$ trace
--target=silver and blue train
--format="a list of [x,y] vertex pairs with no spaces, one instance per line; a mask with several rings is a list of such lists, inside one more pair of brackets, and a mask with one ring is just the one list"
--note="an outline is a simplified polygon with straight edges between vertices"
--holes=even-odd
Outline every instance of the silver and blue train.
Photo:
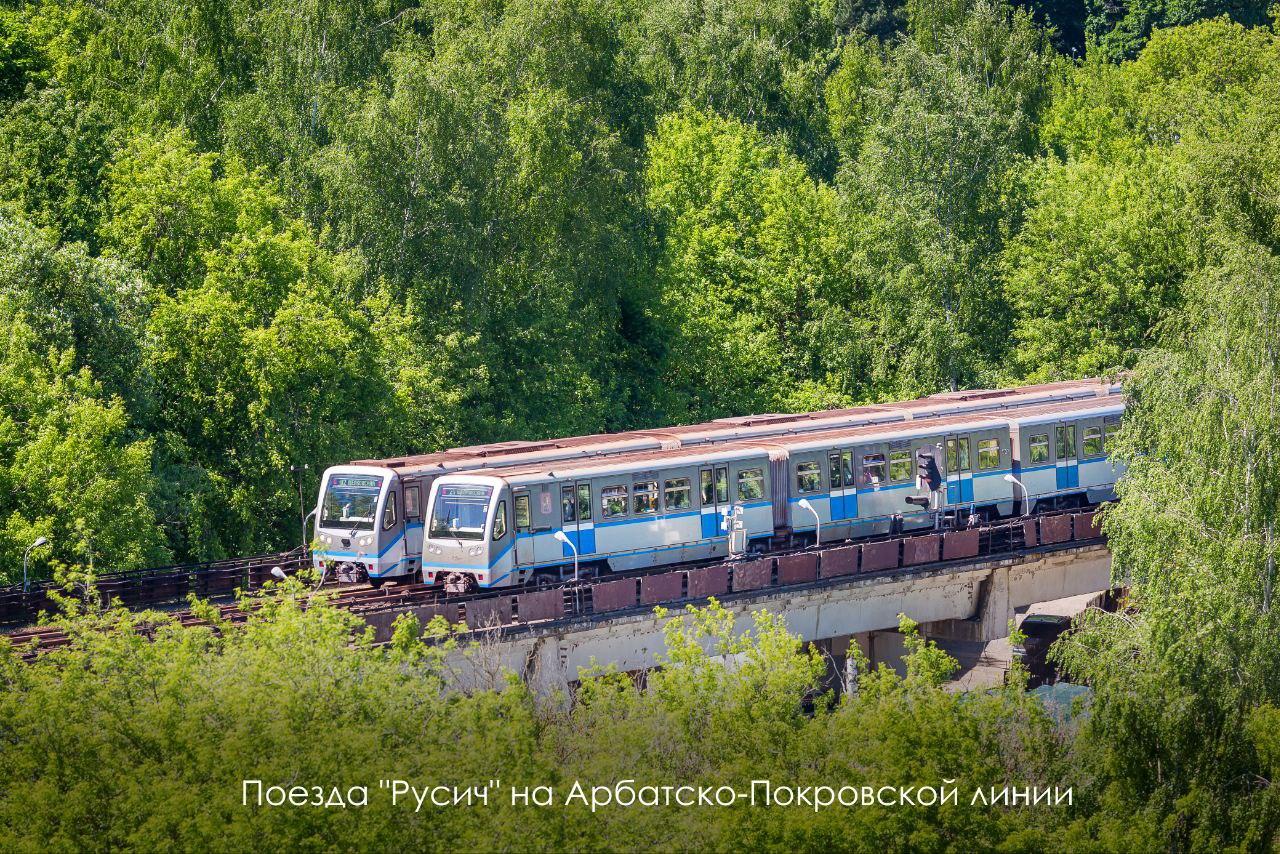
[[[575,571],[604,572],[659,566],[726,555],[732,536],[761,547],[819,536],[825,542],[932,526],[941,518],[996,517],[1053,506],[1093,503],[1112,497],[1117,471],[1105,453],[1125,405],[1117,384],[1083,381],[1004,390],[951,393],[900,403],[803,414],[753,416],[657,430],[459,448],[424,456],[359,461],[326,470],[317,507],[313,558],[318,568],[347,580],[421,580],[461,590],[557,581]],[[931,457],[940,481],[935,492],[918,480],[920,461]]]

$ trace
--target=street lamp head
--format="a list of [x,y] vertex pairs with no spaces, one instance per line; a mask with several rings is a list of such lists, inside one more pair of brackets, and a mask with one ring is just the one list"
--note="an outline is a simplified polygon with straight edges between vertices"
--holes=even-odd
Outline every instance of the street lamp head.
[[571,544],[570,540],[563,530],[556,530],[553,535],[556,540],[562,543]]
[[271,575],[281,581],[285,581],[287,577],[281,566],[276,566],[271,569]]
[[809,500],[805,498],[801,498],[798,502],[798,506],[806,510],[812,511],[813,507]]
[[32,549],[41,547],[48,544],[48,539],[44,536],[39,537],[33,542],[31,547]]
[[1018,482],[1016,477],[1010,473],[1006,473],[1003,477],[1003,481],[1011,483],[1016,483]]

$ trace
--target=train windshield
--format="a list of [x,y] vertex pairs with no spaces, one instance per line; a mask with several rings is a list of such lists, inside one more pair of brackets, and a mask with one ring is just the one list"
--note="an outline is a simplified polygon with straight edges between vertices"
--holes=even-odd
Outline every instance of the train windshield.
[[354,530],[369,530],[373,528],[378,500],[384,478],[375,475],[353,474],[332,474],[326,487],[320,523],[321,527],[344,528]]
[[469,485],[441,485],[438,489],[433,508],[429,534],[431,538],[447,538],[473,540],[483,539],[493,486]]

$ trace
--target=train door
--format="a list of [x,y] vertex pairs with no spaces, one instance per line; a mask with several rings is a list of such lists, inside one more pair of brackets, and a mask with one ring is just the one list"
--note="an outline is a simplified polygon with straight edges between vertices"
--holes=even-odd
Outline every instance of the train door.
[[518,567],[526,566],[535,562],[534,550],[535,546],[532,534],[532,526],[533,500],[527,488],[518,488],[513,491],[513,517],[515,541],[515,562]]
[[1061,423],[1056,426],[1056,450],[1057,454],[1056,471],[1056,489],[1061,490],[1077,488],[1079,484],[1076,427],[1075,423]]
[[830,492],[830,513],[832,521],[853,518],[858,515],[856,484],[854,478],[853,451],[847,450],[834,450],[828,453],[828,469]]
[[946,437],[945,443],[946,453],[946,500],[949,505],[960,505],[974,502],[972,472],[970,453],[970,436],[951,435]]
[[[592,519],[592,506],[590,484],[586,480],[561,484],[561,510],[562,528],[580,557],[592,554],[596,552],[595,534]],[[562,544],[562,557],[572,558],[574,553],[568,544]]]
[[728,466],[723,466],[704,467],[700,470],[701,526],[701,535],[703,539],[710,539],[727,533],[724,523],[724,513],[730,509]]
[[405,551],[406,557],[405,572],[416,573],[420,567],[422,554],[424,529],[422,515],[424,491],[429,490],[430,480],[424,479],[405,479],[402,484],[403,508],[405,527]]

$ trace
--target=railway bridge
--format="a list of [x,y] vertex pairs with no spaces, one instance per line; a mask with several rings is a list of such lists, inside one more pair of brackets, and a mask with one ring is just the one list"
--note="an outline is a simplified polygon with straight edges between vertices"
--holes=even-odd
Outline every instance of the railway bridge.
[[[380,641],[389,640],[395,619],[408,612],[426,622],[439,615],[451,624],[464,623],[473,641],[458,670],[493,676],[508,668],[550,688],[575,681],[580,669],[598,663],[640,672],[655,665],[664,650],[664,622],[653,610],[660,605],[672,612],[716,598],[735,616],[739,633],[752,625],[752,613],[763,608],[783,617],[792,632],[824,649],[837,664],[854,641],[873,663],[896,662],[903,652],[897,616],[903,612],[922,625],[924,634],[954,651],[1006,636],[1009,620],[1028,605],[1108,590],[1112,585],[1110,555],[1092,510],[1018,518],[985,527],[852,542],[654,571],[612,575],[550,587],[489,590],[451,597],[438,587],[416,584],[331,589],[331,601],[368,621]],[[95,593],[135,608],[182,600],[190,593],[217,600],[238,589],[255,590],[276,572],[292,572],[309,564],[306,553],[298,550],[191,567],[172,567],[103,576]],[[17,623],[52,603],[47,586],[25,593],[20,589],[0,592],[0,622]],[[17,642],[37,641],[30,654],[64,644],[67,638],[57,626],[20,629],[10,636]],[[184,626],[204,623],[201,616],[183,611],[177,615]],[[226,620],[244,619],[236,604],[222,605]]]
[[[925,636],[939,641],[980,642],[1005,637],[1015,614],[1036,603],[1106,591],[1112,587],[1110,553],[1090,511],[1031,518],[984,528],[843,545],[727,562],[657,574],[641,574],[574,587],[537,590],[406,607],[355,609],[374,627],[380,640],[389,638],[394,620],[403,612],[415,613],[424,623],[439,614],[451,622],[465,621],[479,644],[459,659],[460,670],[495,674],[504,668],[521,674],[540,687],[550,689],[574,682],[583,667],[611,664],[624,671],[641,671],[655,666],[664,649],[664,624],[687,604],[705,604],[712,596],[734,615],[736,633],[752,627],[752,612],[764,609],[783,617],[790,631],[826,650],[839,665],[851,642],[857,642],[873,664],[902,655],[901,638],[895,634],[900,612],[920,623]],[[660,618],[653,609],[660,604],[670,612]]]

